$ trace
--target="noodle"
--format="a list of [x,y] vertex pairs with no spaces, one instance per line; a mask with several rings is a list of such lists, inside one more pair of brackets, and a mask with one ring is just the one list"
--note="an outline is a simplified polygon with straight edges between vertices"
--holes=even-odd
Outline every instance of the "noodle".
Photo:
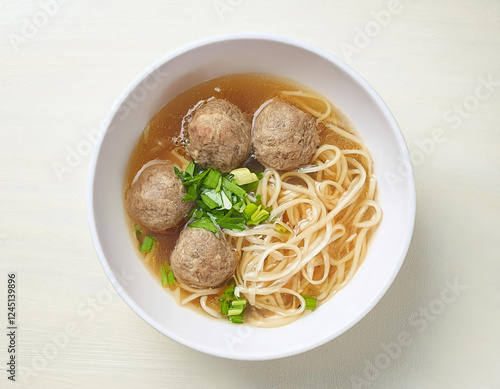
[[[349,148],[339,144],[325,144],[318,148],[309,165],[294,171],[281,174],[272,169],[266,169],[257,189],[263,204],[272,208],[268,223],[241,231],[224,230],[225,237],[241,258],[234,276],[236,283],[235,294],[246,297],[250,306],[246,314],[246,323],[262,327],[276,327],[292,322],[305,314],[305,301],[301,294],[317,296],[319,306],[329,299],[350,281],[363,261],[367,250],[367,243],[373,230],[381,222],[382,210],[375,200],[376,180],[372,173],[372,162],[370,154],[358,136],[337,125],[333,107],[326,99],[311,93],[284,90],[281,95],[293,99],[294,104],[316,117],[326,131],[345,141]],[[176,300],[183,305],[198,299],[202,309],[213,317],[221,317],[215,296],[219,295],[225,288],[209,289],[195,289],[179,282],[174,285]],[[173,155],[183,166],[188,162],[178,150],[174,150]],[[320,111],[308,104],[311,99],[326,107]]]

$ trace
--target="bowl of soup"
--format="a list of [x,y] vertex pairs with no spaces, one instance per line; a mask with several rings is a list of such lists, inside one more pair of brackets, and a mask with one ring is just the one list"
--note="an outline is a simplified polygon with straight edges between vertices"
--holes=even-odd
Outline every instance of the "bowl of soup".
[[126,303],[146,322],[170,338],[199,351],[226,358],[250,360],[274,359],[304,352],[325,343],[349,329],[373,308],[393,281],[405,257],[412,234],[415,214],[415,191],[412,173],[400,175],[400,162],[412,166],[400,129],[384,102],[358,74],[332,55],[299,40],[267,34],[231,34],[199,41],[168,54],[137,77],[117,100],[107,117],[91,162],[88,189],[89,223],[97,254],[109,279]]

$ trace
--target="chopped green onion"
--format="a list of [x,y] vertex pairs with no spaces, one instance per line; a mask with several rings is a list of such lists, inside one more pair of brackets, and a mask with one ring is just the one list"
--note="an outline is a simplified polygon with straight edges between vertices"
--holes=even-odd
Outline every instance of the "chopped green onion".
[[246,306],[247,300],[243,298],[239,298],[239,299],[232,301],[232,305],[233,307],[238,306]]
[[301,294],[305,301],[305,309],[308,309],[312,310],[316,309],[317,303],[317,297],[305,294]]
[[[251,215],[251,220],[255,222],[266,220],[270,213],[263,209],[258,209],[256,212]],[[258,207],[261,208],[261,206]]]
[[142,235],[142,229],[139,224],[134,224],[134,229],[137,240],[140,242],[140,239]]
[[202,228],[212,232],[216,235],[217,238],[219,238],[219,233],[217,228],[210,218],[206,217],[199,219],[192,222],[188,224],[188,226],[196,228]]
[[236,184],[228,180],[227,178],[223,177],[222,182],[222,186],[233,193],[237,196],[241,198],[244,198],[246,194],[245,190],[244,190]]
[[226,300],[222,300],[224,301],[220,301],[221,311],[221,312],[223,315],[227,315],[228,313],[229,306],[229,302]]
[[246,203],[242,201],[239,202],[233,205],[233,209],[238,212],[241,213],[243,212],[246,206]]
[[189,186],[188,187],[187,192],[185,196],[184,196],[182,200],[183,202],[192,201],[196,200],[198,193],[197,194],[198,184],[194,184]]
[[290,231],[285,227],[284,223],[277,221],[274,226],[275,226],[276,231],[281,234],[284,234]]
[[203,194],[201,194],[201,198],[204,203],[211,209],[217,208],[218,207],[222,205],[222,199],[220,195],[220,193],[212,192],[207,192]]
[[165,263],[160,269],[160,275],[162,286],[165,287],[166,285],[175,283],[175,278],[173,272],[167,263]]
[[210,208],[200,199],[198,199],[195,201],[197,206],[202,210],[206,211],[210,211]]
[[224,295],[229,296],[234,296],[235,285],[234,283],[224,291]]
[[243,315],[238,315],[236,316],[228,316],[228,318],[232,323],[239,324],[243,323]]
[[222,188],[222,176],[220,177],[219,178],[217,185],[215,189],[216,192],[220,192]]
[[248,168],[239,168],[231,171],[230,174],[232,174],[237,184],[241,186],[242,185],[248,184],[259,180],[256,174],[251,172]]
[[186,174],[192,177],[194,176],[195,165],[193,161],[191,161],[188,165],[185,170],[185,174]]
[[219,226],[226,229],[242,231],[246,229],[246,226],[243,218],[239,218],[235,217],[236,218],[230,218],[218,221]]
[[227,211],[223,210],[215,209],[207,212],[207,214],[209,213],[214,216],[215,219],[218,220],[223,218],[228,215],[224,213]]
[[225,290],[218,299],[219,299],[222,314],[227,316],[229,321],[233,323],[243,323],[243,317],[247,302],[245,298],[239,298],[235,297],[234,292],[235,285],[233,284]]
[[215,226],[218,224],[217,219],[218,221],[217,213],[216,215],[216,210],[215,210],[211,212],[207,212],[207,215]]
[[243,313],[244,308],[229,308],[228,310],[228,314],[226,315],[230,316],[239,315]]
[[196,175],[192,178],[186,180],[181,183],[184,185],[193,185],[191,184],[202,182],[202,181],[209,172],[209,169],[198,175]]
[[[227,189],[223,187],[222,186],[222,191],[226,196],[226,197],[232,201],[232,204],[236,203],[238,200],[238,199],[232,192]],[[234,201],[233,202],[233,197],[236,200]]]
[[245,185],[241,185],[241,186],[247,193],[252,191],[254,189],[258,187],[259,181],[256,181]]
[[155,242],[155,240],[154,238],[150,236],[146,236],[140,248],[140,252],[150,252]]
[[252,215],[258,210],[258,206],[256,204],[252,203],[248,204],[247,204],[243,212],[243,214],[247,219],[251,219]]
[[172,270],[171,269],[167,275],[167,284],[174,284],[176,281],[174,274]]
[[209,173],[208,174],[205,178],[203,182],[203,185],[207,186],[213,189],[217,187],[219,180],[221,176],[221,173],[215,170],[211,169],[209,169]]
[[223,204],[222,207],[227,210],[231,210],[232,206],[231,200],[228,197],[225,192],[219,192],[221,197],[222,199]]
[[165,267],[165,265],[163,265],[160,269],[160,275],[162,286],[164,287],[168,284],[167,279],[167,273]]
[[190,162],[183,173],[176,168],[174,169],[175,173],[180,179],[187,191],[182,201],[194,201],[196,205],[189,213],[189,218],[196,219],[189,225],[198,228],[204,228],[213,232],[218,236],[218,227],[231,230],[242,231],[249,226],[258,225],[269,217],[270,207],[265,207],[261,202],[261,195],[255,195],[253,191],[258,185],[262,174],[256,174],[245,168],[236,169],[227,175],[211,168],[205,169],[195,162]]
[[206,213],[202,210],[197,208],[192,208],[189,214],[188,215],[189,218],[199,219],[203,217],[205,214]]
[[178,168],[176,167],[174,167],[174,171],[175,175],[181,179],[181,181],[185,180],[185,174],[180,172]]

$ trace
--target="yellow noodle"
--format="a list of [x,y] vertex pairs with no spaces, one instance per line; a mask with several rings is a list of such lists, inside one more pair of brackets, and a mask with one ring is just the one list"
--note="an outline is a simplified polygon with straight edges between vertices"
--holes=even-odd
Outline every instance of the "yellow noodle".
[[[352,278],[363,261],[367,250],[367,243],[373,230],[381,221],[382,211],[376,200],[376,180],[374,176],[371,156],[359,137],[347,129],[339,127],[333,107],[326,99],[311,93],[283,91],[282,96],[293,99],[293,103],[316,117],[326,130],[345,140],[351,146],[326,144],[321,146],[311,159],[310,164],[298,170],[281,174],[272,169],[266,169],[256,191],[265,205],[271,207],[270,222],[242,231],[224,230],[224,234],[229,243],[241,257],[233,279],[236,283],[235,294],[244,296],[249,302],[245,322],[262,327],[275,327],[289,323],[308,313],[305,309],[305,301],[301,294],[311,294],[317,296],[319,306],[344,287]],[[213,316],[219,317],[220,313],[207,305],[208,296],[222,293],[223,288],[199,290],[177,282],[176,300],[183,302],[198,301],[203,310]],[[174,155],[184,167],[189,162],[180,151],[174,151]],[[320,111],[311,105],[314,100],[326,107]]]

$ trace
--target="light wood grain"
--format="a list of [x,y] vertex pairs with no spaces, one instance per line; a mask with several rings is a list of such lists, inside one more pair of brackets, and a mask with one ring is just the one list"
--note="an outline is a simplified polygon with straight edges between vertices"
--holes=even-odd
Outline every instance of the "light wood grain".
[[[365,379],[367,388],[500,388],[500,299],[498,237],[500,186],[500,85],[455,128],[443,118],[444,113],[474,94],[482,76],[500,82],[500,1],[400,1],[401,11],[358,53],[348,57],[342,47],[353,44],[357,31],[375,20],[373,12],[387,10],[390,2],[376,1],[192,1],[67,2],[26,42],[14,47],[11,34],[21,34],[25,18],[32,21],[43,2],[1,0],[0,5],[0,312],[2,327],[6,310],[6,278],[9,271],[18,272],[19,329],[18,334],[18,386],[29,388],[134,388],[139,387],[200,388],[306,388],[355,387],[356,376]],[[220,359],[195,352],[161,335],[140,319],[111,288],[95,254],[87,225],[86,186],[89,155],[59,179],[53,168],[54,162],[64,163],[68,148],[75,149],[85,138],[84,132],[97,128],[118,95],[141,70],[171,50],[201,37],[236,31],[273,32],[305,40],[328,51],[349,63],[376,89],[394,113],[412,152],[439,127],[447,136],[415,169],[418,199],[415,232],[407,259],[395,282],[376,308],[352,329],[330,343],[299,356],[268,362],[240,362]],[[410,323],[420,309],[428,309],[455,278],[468,287],[420,332],[421,326]],[[405,330],[412,340],[374,379],[367,379],[364,369],[384,352],[381,343],[390,344]],[[82,313],[90,299],[107,298],[93,317]],[[0,336],[0,363],[5,367],[7,339]],[[69,324],[78,332],[66,340],[60,335]],[[42,355],[58,342],[55,356],[47,359]],[[233,4],[219,16],[216,6],[220,3]],[[2,368],[0,387],[8,387],[7,374]]]

